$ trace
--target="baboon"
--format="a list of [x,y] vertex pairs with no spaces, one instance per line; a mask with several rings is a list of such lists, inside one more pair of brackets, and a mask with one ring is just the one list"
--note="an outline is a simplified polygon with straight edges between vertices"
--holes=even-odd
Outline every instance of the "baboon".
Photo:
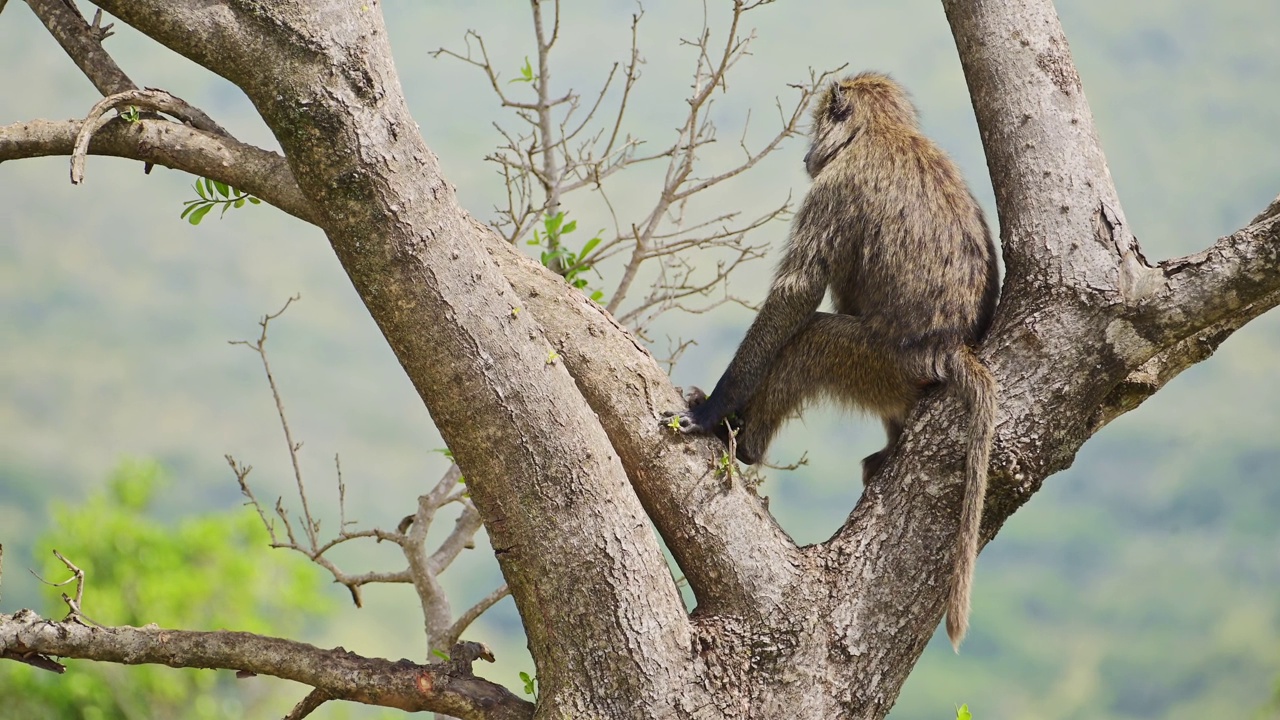
[[[915,109],[902,88],[884,74],[866,72],[832,83],[821,96],[813,114],[812,144],[803,161],[813,182],[793,221],[788,245],[765,302],[711,396],[691,395],[688,411],[677,414],[682,431],[727,435],[726,419],[736,433],[737,458],[748,465],[760,460],[782,422],[814,398],[827,397],[872,411],[882,419],[888,438],[886,447],[863,460],[863,481],[868,483],[889,456],[917,399],[928,386],[944,382],[966,402],[970,413],[964,492],[947,613],[948,635],[957,649],[967,630],[970,590],[983,506],[997,390],[993,377],[972,352],[990,325],[999,292],[994,246],[982,211],[950,158],[920,132]],[[816,311],[829,287],[835,313]]]

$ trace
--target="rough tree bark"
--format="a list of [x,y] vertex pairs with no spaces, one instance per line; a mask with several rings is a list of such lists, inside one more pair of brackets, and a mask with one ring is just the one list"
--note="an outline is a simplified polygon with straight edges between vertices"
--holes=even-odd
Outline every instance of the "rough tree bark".
[[[93,138],[89,152],[137,158],[226,181],[320,227],[428,408],[466,476],[527,631],[541,689],[537,718],[883,718],[941,618],[961,488],[963,410],[945,393],[926,398],[882,474],[829,542],[800,549],[781,531],[752,490],[716,473],[717,440],[673,436],[658,420],[682,401],[648,351],[599,307],[497,238],[463,211],[404,105],[377,2],[100,0],[100,8],[242,87],[280,142],[284,158],[215,133],[156,120],[114,121]],[[985,540],[1055,472],[1068,466],[1085,439],[1212,352],[1231,332],[1280,301],[1280,226],[1275,207],[1200,254],[1150,266],[1126,224],[1052,0],[944,1],[978,117],[998,202],[1007,275],[996,323],[981,352],[1003,388],[984,529]],[[158,652],[163,632],[68,629],[27,617],[0,617],[0,655],[30,659],[42,654],[201,667],[216,665],[290,677],[342,698],[479,718],[531,717],[533,707],[479,689],[467,701],[441,695],[448,670],[409,669],[425,680],[385,695],[340,684],[324,667],[283,670],[230,653],[211,662],[199,643]],[[0,160],[69,152],[80,123],[33,122],[0,128]],[[649,522],[669,545],[698,601],[695,613],[686,613]]]

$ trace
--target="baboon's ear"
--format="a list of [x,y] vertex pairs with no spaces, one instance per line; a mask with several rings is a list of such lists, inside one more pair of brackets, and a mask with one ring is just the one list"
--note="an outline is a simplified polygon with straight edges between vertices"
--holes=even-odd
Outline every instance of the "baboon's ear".
[[831,99],[827,106],[828,119],[835,123],[842,123],[848,119],[853,112],[852,100],[841,84],[834,81],[830,89]]

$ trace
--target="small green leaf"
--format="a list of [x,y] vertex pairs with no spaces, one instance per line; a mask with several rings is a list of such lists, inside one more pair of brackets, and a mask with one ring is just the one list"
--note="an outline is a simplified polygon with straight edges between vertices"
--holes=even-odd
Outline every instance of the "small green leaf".
[[591,293],[590,299],[598,304],[603,304],[602,302],[604,294],[602,290],[596,290]]
[[532,66],[528,56],[526,56],[524,66],[519,70],[521,76],[513,79],[508,83],[523,82],[532,82],[534,75]]
[[521,671],[519,674],[520,680],[522,681],[524,694],[536,696],[536,679],[525,672]]
[[450,656],[446,653],[441,650],[437,649],[432,649],[431,654],[445,661],[450,661]]
[[187,218],[191,225],[198,225],[208,212],[214,207],[213,203],[201,205]]
[[259,198],[252,196],[248,196],[247,198],[250,203],[256,205],[261,203],[261,200]]
[[203,178],[196,180],[194,187],[197,194],[201,199],[206,200],[212,199],[206,194],[203,183]]
[[560,232],[561,235],[566,234],[573,232],[576,228],[576,219],[564,225]]
[[972,715],[967,706],[967,703],[959,707],[957,711],[957,720],[972,720]]
[[597,236],[588,241],[583,247],[579,254],[580,257],[585,257],[603,240],[598,234]]
[[215,191],[223,198],[227,198],[231,197],[231,189],[226,183],[214,180],[216,181],[212,181]]
[[232,203],[233,207],[239,209],[244,205],[247,198],[243,196],[238,198]]
[[552,215],[545,216],[544,221],[544,226],[548,235],[554,237],[559,234],[558,232],[566,214],[562,211]]

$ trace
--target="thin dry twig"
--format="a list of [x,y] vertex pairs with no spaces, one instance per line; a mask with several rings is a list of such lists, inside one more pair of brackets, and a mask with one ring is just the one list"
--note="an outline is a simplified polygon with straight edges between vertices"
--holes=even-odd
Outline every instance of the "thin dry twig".
[[[227,454],[226,459],[242,492],[258,514],[271,539],[271,546],[299,552],[330,573],[336,582],[348,588],[355,606],[363,607],[362,587],[374,583],[413,583],[422,606],[429,649],[444,650],[457,641],[461,631],[495,601],[483,600],[455,621],[450,604],[438,578],[465,548],[474,547],[474,537],[482,526],[477,512],[460,484],[462,476],[456,464],[452,465],[431,491],[419,498],[416,513],[402,520],[394,532],[378,529],[354,530],[345,513],[346,488],[339,454],[334,456],[337,487],[339,520],[337,533],[326,541],[320,541],[320,520],[312,513],[300,459],[302,443],[294,439],[282,396],[271,367],[266,347],[270,323],[280,317],[300,297],[294,295],[276,312],[260,319],[260,333],[256,340],[229,343],[247,347],[258,354],[277,410],[291,462],[296,489],[302,509],[301,522],[305,531],[305,542],[299,542],[282,498],[277,498],[273,512],[283,527],[283,539],[277,532],[275,523],[254,493],[248,481],[252,466],[239,463],[233,456]],[[406,557],[407,567],[398,571],[349,574],[325,555],[329,550],[343,543],[363,538],[395,543]],[[427,533],[438,510],[452,503],[463,505],[454,529],[432,554],[426,550]]]
[[508,586],[504,583],[459,616],[455,622],[442,634],[441,644],[450,645],[456,644],[464,631],[481,615],[498,602],[510,594]]
[[283,720],[301,720],[309,715],[320,707],[326,702],[333,699],[330,693],[322,689],[316,688],[309,693],[285,716]]
[[[308,504],[300,463],[299,452],[303,444],[295,442],[289,425],[282,398],[272,373],[265,347],[269,323],[284,314],[293,302],[300,300],[300,295],[296,294],[286,300],[283,306],[276,313],[265,315],[259,322],[261,331],[257,341],[230,341],[231,345],[243,345],[253,350],[259,355],[276,407],[286,441],[302,508],[304,524],[311,551],[315,553],[318,549],[317,532],[320,524],[313,517]],[[288,517],[281,513],[282,518],[288,527]],[[292,533],[290,528],[290,536],[292,540]]]
[[[717,128],[709,114],[717,94],[727,92],[729,71],[748,55],[755,34],[740,30],[745,14],[769,2],[734,0],[723,42],[715,42],[705,2],[702,28],[695,38],[680,41],[695,50],[692,93],[685,101],[688,112],[673,141],[661,149],[641,154],[642,140],[625,132],[628,106],[643,63],[637,40],[643,9],[632,15],[630,48],[626,59],[610,64],[600,87],[588,103],[574,90],[559,95],[552,83],[553,51],[559,25],[559,2],[551,1],[555,17],[547,18],[546,0],[530,0],[538,52],[525,75],[509,82],[527,81],[534,97],[529,101],[512,99],[478,32],[467,31],[464,52],[440,48],[433,55],[453,57],[481,70],[501,103],[516,115],[518,131],[496,124],[502,144],[485,159],[497,164],[506,186],[506,204],[496,209],[495,228],[513,244],[524,239],[539,222],[562,213],[566,197],[582,189],[594,191],[613,221],[614,231],[591,240],[589,252],[571,253],[555,233],[539,234],[547,266],[582,286],[581,275],[612,259],[622,260],[621,273],[605,307],[640,335],[660,315],[671,310],[703,312],[727,302],[744,302],[727,291],[729,275],[745,263],[764,257],[767,245],[748,243],[748,236],[790,212],[790,199],[751,218],[726,213],[706,220],[692,204],[696,198],[758,165],[788,138],[798,134],[806,106],[832,72],[812,73],[806,83],[790,86],[799,92],[794,104],[776,101],[779,128],[755,150],[746,141],[751,115],[744,119],[738,144],[743,157],[731,166],[700,173],[702,150],[717,140]],[[633,222],[619,218],[608,192],[609,180],[623,169],[663,160],[667,167],[650,209]],[[654,260],[653,283],[643,298],[632,298],[634,283]],[[687,255],[709,251],[719,259],[715,264],[690,262]]]
[[74,621],[87,625],[102,628],[104,626],[85,615],[82,610],[83,596],[85,580],[85,572],[55,549],[52,554],[72,572],[72,576],[66,580],[56,583],[45,579],[32,570],[32,574],[41,582],[52,587],[62,587],[75,582],[75,594],[74,598],[62,593],[61,597],[70,610],[64,621]]

